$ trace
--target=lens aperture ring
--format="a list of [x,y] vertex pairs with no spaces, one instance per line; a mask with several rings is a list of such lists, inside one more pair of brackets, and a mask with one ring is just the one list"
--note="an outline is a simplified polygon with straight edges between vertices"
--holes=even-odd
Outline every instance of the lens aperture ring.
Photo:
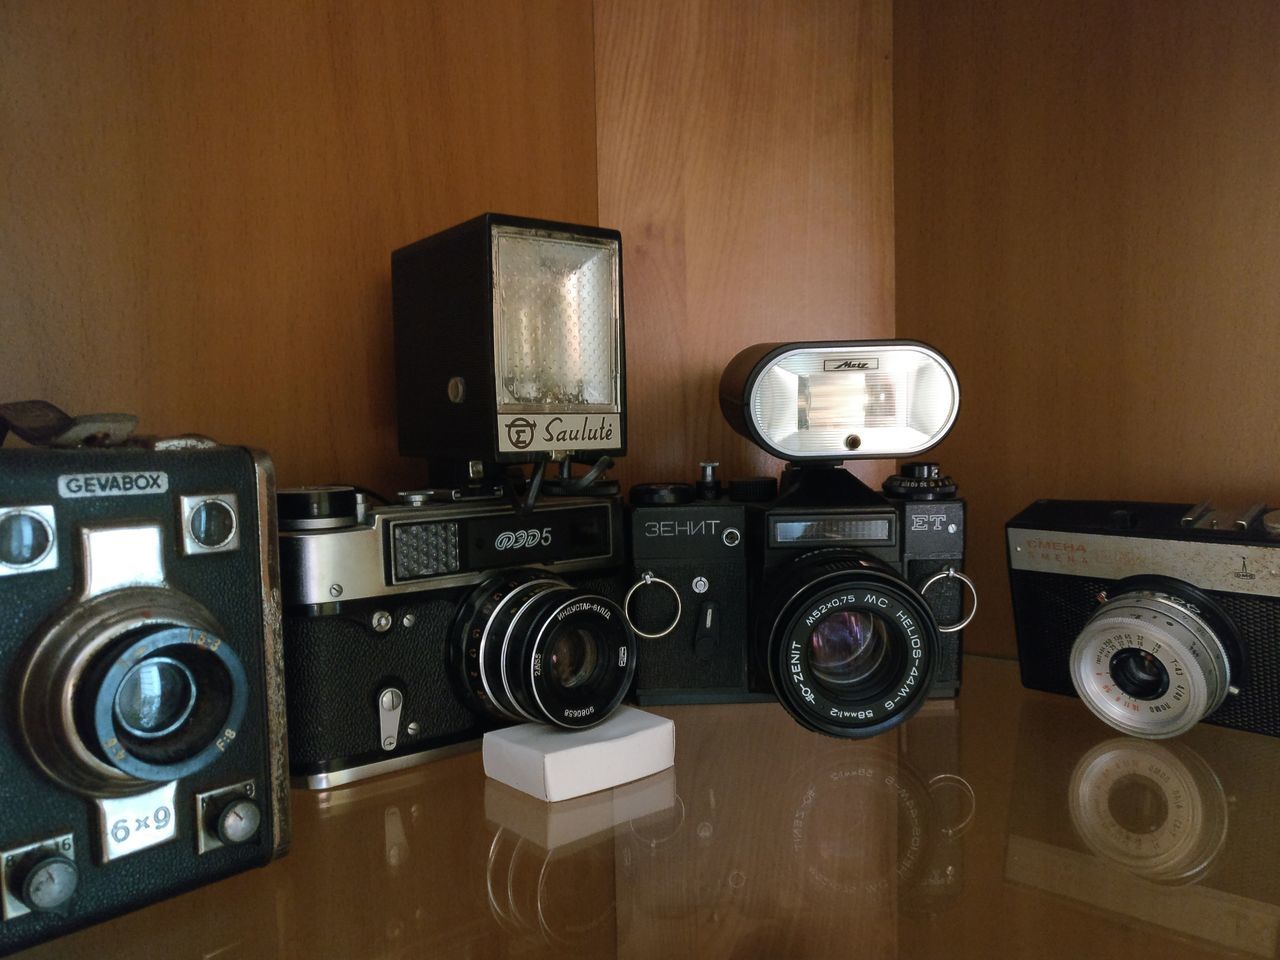
[[[1071,679],[1078,695],[1092,712],[1109,725],[1131,735],[1154,739],[1178,736],[1219,708],[1231,685],[1230,660],[1222,640],[1194,605],[1173,595],[1152,591],[1139,591],[1120,595],[1105,603],[1083,627],[1072,648],[1070,658]],[[1147,661],[1146,671],[1153,676],[1167,675],[1167,682],[1153,684],[1149,696],[1126,679],[1120,669],[1139,654]]]

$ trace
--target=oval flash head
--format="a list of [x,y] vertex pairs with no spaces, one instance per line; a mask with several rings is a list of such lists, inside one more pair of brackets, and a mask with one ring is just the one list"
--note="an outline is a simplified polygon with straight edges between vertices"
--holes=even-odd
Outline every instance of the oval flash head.
[[721,410],[733,428],[776,457],[789,461],[908,457],[921,453],[939,443],[953,425],[959,409],[959,383],[949,362],[936,349],[914,340],[759,343],[738,353],[725,368],[720,385]]

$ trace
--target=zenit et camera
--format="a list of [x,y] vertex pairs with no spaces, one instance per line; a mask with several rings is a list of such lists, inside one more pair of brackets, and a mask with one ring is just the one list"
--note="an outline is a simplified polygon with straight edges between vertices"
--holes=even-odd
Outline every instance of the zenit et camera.
[[32,446],[0,448],[0,677],[8,713],[0,740],[0,954],[19,949],[272,860],[286,850],[289,837],[286,744],[272,466],[264,454],[197,438],[146,440],[129,437],[136,418],[119,416],[71,418],[46,403],[0,406],[0,441],[7,426]]
[[1032,688],[1078,695],[1093,713],[1118,730],[1138,737],[1165,738],[1183,734],[1200,721],[1276,736],[1280,735],[1280,662],[1276,655],[1280,621],[1280,513],[1259,503],[1237,511],[1216,509],[1208,502],[1196,505],[1141,502],[1038,500],[1007,523],[1007,539],[1011,589],[1023,684]]
[[953,696],[959,687],[960,632],[973,615],[964,611],[964,511],[953,481],[931,463],[911,462],[876,493],[842,467],[845,459],[918,455],[940,441],[956,418],[960,393],[954,373],[940,353],[923,344],[902,340],[761,344],[744,350],[729,363],[720,382],[721,408],[733,428],[788,463],[779,492],[771,477],[734,482],[721,491],[710,463],[697,484],[643,484],[632,491],[632,553],[637,578],[626,600],[634,629],[648,640],[636,687],[641,704],[778,698],[800,724],[836,737],[872,736],[905,720],[930,696]]
[[[392,271],[401,453],[427,457],[433,488],[401,494],[401,503],[374,507],[353,487],[290,490],[281,497],[281,537],[293,771],[317,789],[430,759],[501,724],[535,720],[573,729],[603,721],[628,691],[635,667],[635,641],[618,602],[625,545],[617,486],[601,478],[613,455],[625,452],[625,427],[620,235],[611,230],[488,213],[393,252]],[[572,475],[574,461],[594,464],[584,475]]]

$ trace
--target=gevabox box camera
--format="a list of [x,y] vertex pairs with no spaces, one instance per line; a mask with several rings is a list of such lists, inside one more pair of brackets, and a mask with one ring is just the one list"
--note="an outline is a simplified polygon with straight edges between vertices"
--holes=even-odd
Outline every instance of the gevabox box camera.
[[1210,504],[1040,500],[1019,513],[1007,525],[1010,580],[1023,684],[1032,688],[1080,696],[1089,709],[1111,726],[1137,737],[1164,738],[1184,733],[1200,720],[1273,736],[1280,733],[1280,513],[1258,504],[1237,512],[1217,510]]
[[[0,954],[19,949],[269,861],[286,851],[289,824],[272,467],[265,455],[192,437],[164,441],[129,439],[118,418],[73,420],[46,404],[12,404],[0,409],[0,440],[6,423],[35,446],[0,448],[0,673],[6,709],[0,744]],[[75,446],[77,435],[111,446]]]
[[844,341],[807,344],[764,344],[745,349],[728,364],[721,382],[721,407],[732,426],[771,453],[789,460],[780,492],[769,477],[735,482],[722,491],[709,462],[697,484],[644,484],[632,489],[632,549],[636,580],[626,604],[634,627],[646,640],[636,693],[641,704],[755,699],[776,696],[801,724],[833,736],[868,737],[904,721],[930,696],[952,696],[959,688],[960,629],[967,623],[963,603],[964,510],[954,482],[929,463],[910,463],[877,494],[841,466],[844,459],[916,454],[938,442],[954,420],[959,399],[955,376],[939,353],[913,341]]
[[622,701],[635,668],[635,642],[618,603],[623,546],[620,501],[615,497],[549,497],[527,512],[516,511],[506,499],[432,502],[423,495],[405,495],[406,503],[368,508],[363,495],[348,487],[283,491],[280,498],[291,760],[294,775],[313,788],[325,788],[432,759],[503,724],[536,720],[572,729],[601,722]]

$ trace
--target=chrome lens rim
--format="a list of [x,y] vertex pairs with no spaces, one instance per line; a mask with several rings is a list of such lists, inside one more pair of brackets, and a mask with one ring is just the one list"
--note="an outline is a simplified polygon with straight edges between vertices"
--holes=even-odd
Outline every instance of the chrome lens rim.
[[[1191,605],[1170,594],[1153,591],[1136,591],[1118,596],[1104,604],[1086,624],[1075,641],[1070,654],[1070,675],[1077,694],[1092,712],[1111,727],[1136,737],[1161,739],[1178,736],[1215,711],[1227,696],[1231,682],[1230,660],[1222,640]],[[1131,648],[1151,655],[1170,677],[1162,696],[1147,700],[1134,697],[1119,688],[1111,671],[1112,658]]]

